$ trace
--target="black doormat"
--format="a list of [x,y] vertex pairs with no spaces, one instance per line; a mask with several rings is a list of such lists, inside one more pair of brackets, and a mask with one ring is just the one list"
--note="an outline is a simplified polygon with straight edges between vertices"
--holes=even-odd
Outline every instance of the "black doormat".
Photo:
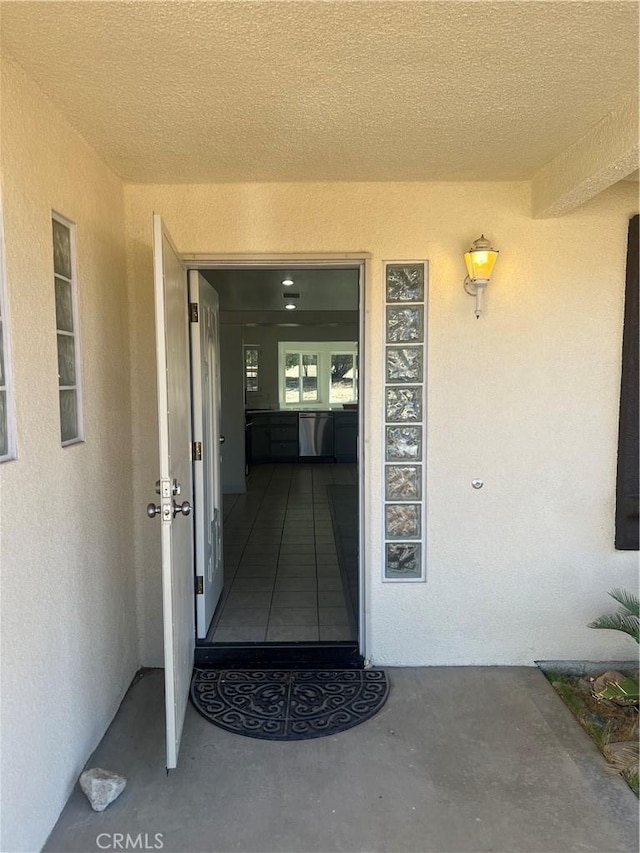
[[191,698],[197,710],[212,723],[232,733],[268,740],[301,740],[333,735],[358,725],[375,715],[385,703],[390,689],[386,674],[383,670],[196,670],[192,679]]

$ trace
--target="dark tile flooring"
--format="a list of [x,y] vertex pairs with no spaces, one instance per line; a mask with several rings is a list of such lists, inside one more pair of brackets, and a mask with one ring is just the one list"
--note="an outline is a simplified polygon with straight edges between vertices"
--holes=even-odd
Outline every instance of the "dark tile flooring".
[[254,467],[248,480],[248,490],[245,494],[224,496],[224,550],[225,584],[207,639],[216,642],[266,642],[356,640],[353,618],[346,608],[343,580],[339,566],[326,486],[330,484],[353,484],[357,482],[357,467],[350,464],[267,464]]

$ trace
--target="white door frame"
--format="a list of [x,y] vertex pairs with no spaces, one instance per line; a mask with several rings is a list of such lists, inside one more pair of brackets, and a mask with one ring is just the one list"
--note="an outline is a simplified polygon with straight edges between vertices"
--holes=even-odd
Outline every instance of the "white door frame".
[[[188,273],[189,303],[197,305],[197,323],[192,318],[189,324],[192,398],[192,441],[201,443],[201,457],[193,462],[194,520],[195,537],[194,550],[196,579],[201,579],[202,589],[196,589],[196,638],[202,641],[206,638],[216,606],[222,593],[224,573],[222,558],[222,500],[220,460],[220,419],[221,403],[220,396],[218,294],[197,270],[190,269]],[[207,385],[209,393],[206,397],[204,392],[203,363],[206,359],[208,368]],[[204,430],[208,423],[210,434],[205,436]],[[212,352],[211,333],[215,342]],[[211,554],[204,545],[209,542]]]
[[374,528],[369,498],[364,487],[368,465],[367,450],[376,439],[372,432],[372,426],[375,422],[370,402],[371,398],[367,385],[366,354],[369,350],[369,340],[372,330],[368,329],[365,321],[368,303],[368,284],[371,280],[372,256],[366,252],[349,253],[313,253],[291,254],[267,253],[262,254],[244,253],[221,254],[213,253],[183,253],[180,257],[185,266],[199,270],[210,269],[244,269],[294,267],[299,269],[310,268],[350,268],[359,270],[359,395],[358,418],[358,483],[359,519],[359,653],[367,660],[369,646],[368,627],[370,608],[370,599],[365,570],[367,559],[365,531]]

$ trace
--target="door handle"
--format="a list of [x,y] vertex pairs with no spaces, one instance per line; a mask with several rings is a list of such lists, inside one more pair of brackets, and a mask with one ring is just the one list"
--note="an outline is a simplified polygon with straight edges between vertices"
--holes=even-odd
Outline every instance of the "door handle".
[[[189,502],[185,500],[182,504],[178,504],[173,500],[173,508],[172,510],[174,519],[179,514],[186,516],[190,515],[191,511],[191,506]],[[153,518],[161,513],[162,509],[161,506],[151,503],[147,505],[146,511],[149,518]]]
[[220,434],[219,439],[220,444],[224,444],[226,440],[225,436]]
[[189,501],[185,501],[181,504],[177,504],[174,500],[173,505],[173,515],[174,519],[179,513],[185,516],[189,516],[191,512],[191,506]]

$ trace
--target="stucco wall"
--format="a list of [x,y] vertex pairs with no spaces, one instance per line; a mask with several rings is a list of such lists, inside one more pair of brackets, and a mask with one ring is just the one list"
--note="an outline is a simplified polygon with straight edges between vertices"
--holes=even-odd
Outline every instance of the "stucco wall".
[[[637,555],[613,550],[613,520],[624,271],[628,217],[637,210],[636,187],[621,183],[570,215],[554,220],[531,220],[528,183],[377,184],[279,184],[180,186],[127,185],[125,193],[134,335],[132,339],[136,505],[143,506],[156,475],[150,224],[152,210],[162,214],[181,252],[372,252],[373,258],[367,292],[365,448],[370,517],[367,538],[369,653],[375,662],[389,664],[531,664],[535,658],[627,658],[632,651],[624,637],[588,629],[586,623],[610,605],[605,591],[615,585],[635,586]],[[383,321],[382,260],[418,258],[430,261],[427,444],[427,584],[382,584],[382,465]],[[145,638],[142,657],[147,664],[161,663],[160,598],[156,535],[141,513],[135,515]],[[463,252],[482,231],[502,250],[481,320],[475,320],[473,300],[463,292]],[[481,491],[471,489],[472,478],[486,481]]]
[[[86,759],[104,733],[138,666],[130,490],[131,440],[128,327],[122,184],[14,65],[2,63],[2,167],[8,289],[11,317],[19,459],[0,465],[2,596],[2,851],[40,850]],[[62,450],[60,443],[51,221],[52,207],[77,223],[78,286],[86,442]]]

